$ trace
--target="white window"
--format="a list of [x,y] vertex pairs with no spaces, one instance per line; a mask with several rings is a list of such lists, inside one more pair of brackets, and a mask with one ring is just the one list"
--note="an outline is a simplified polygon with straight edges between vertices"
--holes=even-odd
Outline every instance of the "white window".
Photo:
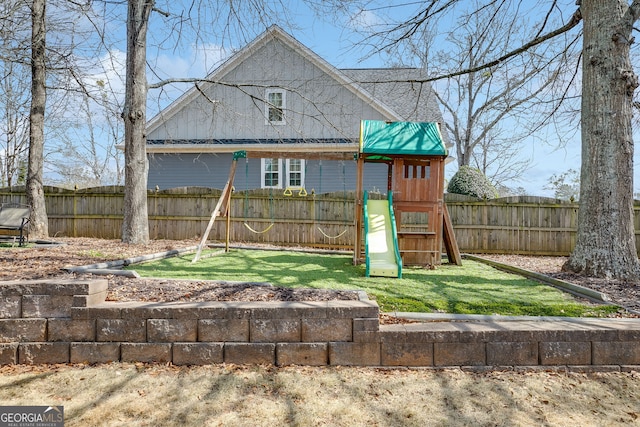
[[261,161],[261,188],[282,188],[282,160],[278,159],[262,158]]
[[266,89],[265,98],[265,124],[285,125],[284,111],[286,107],[286,94],[284,90],[280,89]]
[[286,159],[287,179],[287,187],[289,188],[300,189],[304,187],[305,183],[305,161],[301,159]]

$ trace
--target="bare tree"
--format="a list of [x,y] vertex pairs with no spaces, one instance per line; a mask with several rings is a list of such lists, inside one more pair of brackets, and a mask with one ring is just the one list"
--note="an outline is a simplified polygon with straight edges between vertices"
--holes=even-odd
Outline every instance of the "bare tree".
[[[577,52],[573,51],[580,34],[573,34],[567,42],[533,46],[509,61],[499,61],[488,67],[484,66],[501,53],[509,51],[535,37],[535,28],[526,28],[532,7],[517,1],[493,1],[449,2],[456,3],[456,7],[447,12],[445,2],[435,2],[409,20],[416,25],[424,19],[420,26],[413,28],[407,23],[389,27],[385,22],[368,30],[373,33],[366,39],[371,41],[393,35],[398,42],[388,41],[384,52],[411,64],[416,64],[425,69],[428,75],[437,77],[448,74],[452,70],[468,70],[435,82],[435,93],[444,111],[444,126],[455,146],[455,156],[458,166],[476,165],[496,185],[504,185],[510,180],[517,180],[532,163],[519,155],[526,140],[551,119],[558,119],[557,111],[565,97],[567,85],[564,79],[575,75],[575,67],[567,72],[567,55],[577,59]],[[438,18],[429,15],[429,7],[437,8],[437,3],[442,3]],[[384,44],[376,44],[375,52],[379,51]]]
[[43,182],[44,137],[46,94],[46,31],[45,18],[46,0],[32,0],[32,36],[31,41],[32,61],[31,66],[32,72],[30,123],[29,155],[27,181],[27,200],[31,207],[30,233],[33,238],[48,238],[48,219],[46,211]]
[[580,205],[576,246],[564,268],[590,276],[636,281],[640,280],[640,269],[635,242],[633,206],[633,163],[634,143],[632,134],[633,96],[638,84],[638,78],[633,69],[630,58],[630,45],[633,41],[632,33],[634,23],[640,18],[640,0],[618,0],[607,2],[584,0],[580,7],[584,22],[582,77],[583,83],[581,112],[582,158],[580,188]]
[[112,100],[104,89],[104,82],[98,81],[97,85],[102,88],[102,96],[93,100],[86,94],[80,95],[82,99],[77,112],[77,122],[68,127],[56,127],[52,132],[56,134],[55,141],[55,147],[49,149],[48,161],[45,169],[52,173],[53,177],[49,180],[54,184],[69,187],[88,187],[112,184],[122,184],[121,177],[123,173],[121,162],[121,155],[116,148],[116,144],[121,141],[120,120],[115,120],[116,112]]
[[149,237],[147,199],[147,181],[148,163],[145,150],[146,140],[145,132],[146,120],[147,85],[146,72],[146,40],[149,18],[154,6],[154,0],[128,0],[127,33],[126,90],[123,117],[125,125],[125,179],[124,216],[122,228],[122,242],[137,244],[148,243]]
[[29,137],[29,124],[30,80],[28,58],[24,58],[27,50],[24,41],[27,36],[23,23],[29,19],[29,11],[24,2],[17,0],[12,0],[1,3],[0,8],[0,77],[0,139],[1,159],[0,166],[1,184],[10,186],[17,183],[21,166],[26,163]]

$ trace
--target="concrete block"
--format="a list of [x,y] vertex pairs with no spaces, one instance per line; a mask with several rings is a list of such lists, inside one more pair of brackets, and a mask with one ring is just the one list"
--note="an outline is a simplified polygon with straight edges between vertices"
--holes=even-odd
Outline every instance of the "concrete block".
[[382,336],[381,332],[377,331],[362,331],[358,332],[354,331],[353,334],[353,342],[363,342],[378,343],[382,342]]
[[444,342],[436,342],[434,345],[434,366],[458,366],[462,365],[475,366],[479,366],[486,365],[485,343],[473,342],[454,342],[450,343]]
[[301,319],[251,319],[249,323],[250,325],[250,338],[251,342],[266,342],[270,343],[281,342],[301,342]]
[[350,318],[303,318],[301,321],[301,341],[306,342],[319,342],[342,341],[352,341],[353,337],[353,320]]
[[613,364],[620,365],[640,365],[640,342],[636,341],[630,342],[619,342],[614,341],[610,342],[592,342],[593,350],[593,358],[592,363],[595,365],[609,365]]
[[147,342],[194,342],[197,338],[197,319],[149,319],[147,322]]
[[275,364],[275,343],[224,343],[224,363],[243,364]]
[[278,343],[276,346],[276,364],[280,366],[293,365],[319,366],[323,366],[327,365],[329,360],[328,355],[328,343]]
[[0,319],[0,342],[35,342],[46,341],[46,331],[47,319]]
[[353,332],[376,332],[380,330],[380,323],[379,318],[353,318]]
[[343,300],[327,301],[327,317],[332,318],[377,318],[379,315],[379,305],[374,301],[363,301]]
[[58,318],[71,317],[71,308],[73,304],[73,295],[24,295],[22,298],[22,318]]
[[538,342],[486,342],[487,364],[497,366],[529,366],[538,364]]
[[198,321],[198,341],[205,342],[249,342],[249,319],[227,319],[221,318],[219,319],[202,319]]
[[376,343],[362,343],[340,342],[333,342],[329,344],[329,361],[330,365],[370,366],[379,366],[381,361],[380,350],[380,344]]
[[100,342],[146,342],[146,321],[143,319],[97,319],[96,324],[96,340]]
[[118,319],[122,318],[122,309],[115,303],[109,303],[108,305],[104,305],[97,307],[71,307],[71,318],[80,320],[97,319]]
[[401,343],[383,343],[381,346],[381,365],[386,366],[434,366],[433,351],[433,343]]
[[108,286],[108,279],[89,279],[85,280],[81,279],[49,279],[44,281],[40,280],[31,281],[34,287],[34,294],[59,295],[66,295],[70,296],[77,295],[88,295],[100,292],[106,290]]
[[2,281],[0,284],[0,297],[11,296],[17,296],[21,297],[24,293],[25,281],[19,280],[14,280],[10,281]]
[[3,365],[16,364],[18,361],[18,352],[17,352],[19,344],[17,343],[10,343],[6,344],[0,344],[0,366]]
[[224,359],[224,343],[174,343],[172,357],[173,355],[173,364],[178,365],[202,365],[223,363]]
[[53,319],[48,319],[48,341],[65,341],[69,342],[78,341],[94,341],[96,337],[96,320],[79,320],[60,318],[55,318]]
[[120,360],[120,343],[111,343],[107,342],[103,343],[87,342],[70,343],[70,363],[79,363],[90,364],[115,362]]
[[130,305],[126,307],[122,307],[121,317],[127,319],[165,319],[173,317],[176,305],[172,303],[138,303],[134,305]]
[[539,342],[540,365],[587,365],[591,364],[591,342]]
[[105,290],[97,293],[93,293],[88,295],[73,295],[73,307],[91,307],[105,302],[108,291],[105,288]]
[[327,318],[327,302],[312,302],[280,302],[258,303],[251,307],[251,318],[256,319],[290,319],[313,318]]
[[0,319],[15,318],[21,318],[22,297],[20,296],[0,296]]
[[122,342],[120,347],[121,353],[121,362],[128,362],[159,363],[166,363],[172,360],[172,343],[126,343]]
[[48,364],[69,363],[70,359],[70,344],[67,342],[42,342],[38,343],[20,343],[18,350],[18,362],[21,364]]

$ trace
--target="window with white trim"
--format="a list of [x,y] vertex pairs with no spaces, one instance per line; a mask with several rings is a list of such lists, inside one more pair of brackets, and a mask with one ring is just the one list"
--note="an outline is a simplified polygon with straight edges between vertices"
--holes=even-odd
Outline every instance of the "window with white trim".
[[300,189],[304,187],[305,183],[305,160],[301,159],[286,159],[287,183],[288,188]]
[[282,188],[282,159],[261,158],[261,188]]
[[286,105],[286,92],[282,89],[266,89],[265,94],[265,124],[285,125],[285,117],[284,112]]

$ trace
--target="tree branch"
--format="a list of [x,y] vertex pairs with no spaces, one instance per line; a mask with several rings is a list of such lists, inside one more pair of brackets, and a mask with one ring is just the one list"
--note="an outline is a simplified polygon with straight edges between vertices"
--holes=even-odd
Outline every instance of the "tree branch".
[[[482,70],[493,67],[505,61],[526,51],[531,48],[568,31],[577,26],[582,21],[582,15],[579,7],[574,13],[568,23],[561,27],[542,36],[538,37],[518,48],[509,52],[493,61],[474,67],[469,68],[451,73],[423,79],[408,80],[401,80],[402,82],[425,83],[459,76],[467,74],[475,73]],[[635,0],[633,4],[637,6],[640,12],[640,0]],[[390,80],[387,82],[400,82],[400,80]],[[373,83],[371,82],[363,82],[366,83]]]

